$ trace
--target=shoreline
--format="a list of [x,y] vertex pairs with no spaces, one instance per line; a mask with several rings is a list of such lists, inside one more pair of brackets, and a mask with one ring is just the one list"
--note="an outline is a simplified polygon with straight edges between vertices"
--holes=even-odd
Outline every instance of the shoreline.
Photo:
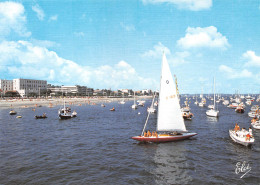
[[[114,102],[122,100],[122,98],[112,97],[114,98],[104,97],[85,97],[83,98],[53,98],[43,99],[45,98],[40,99],[34,98],[36,99],[14,99],[0,100],[0,109],[8,109],[25,108],[38,107],[43,106],[50,107],[50,108],[58,105],[62,105],[65,99],[66,104],[71,105],[79,104],[78,105],[84,104],[103,103]],[[151,96],[138,96],[137,98],[136,96],[136,100],[145,99],[150,99],[153,97]],[[135,98],[132,97],[127,97],[129,98],[125,98],[125,101],[131,101]]]

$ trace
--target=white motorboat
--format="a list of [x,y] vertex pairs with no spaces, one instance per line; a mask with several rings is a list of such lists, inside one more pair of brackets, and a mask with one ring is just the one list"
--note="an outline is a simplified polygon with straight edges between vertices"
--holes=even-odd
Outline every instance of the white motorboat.
[[229,104],[229,100],[224,100],[223,103],[223,105],[228,105]]
[[246,103],[247,105],[251,105],[252,104],[251,100],[247,100]]
[[251,111],[256,111],[260,108],[259,107],[258,105],[254,105],[251,107]]
[[210,109],[214,109],[214,105],[208,105],[209,110]]
[[75,111],[74,110],[71,114],[72,117],[76,117],[77,116],[77,112]]
[[248,111],[248,116],[252,118],[257,117],[259,117],[259,114],[255,111],[250,111],[249,113]]
[[230,108],[235,109],[236,109],[238,105],[237,103],[233,103],[227,106]]
[[252,145],[254,143],[255,139],[252,137],[248,139],[247,138],[245,133],[241,133],[244,131],[235,131],[231,129],[229,130],[229,134],[232,140],[235,142],[243,145],[246,146]]
[[204,103],[202,102],[200,102],[199,105],[199,107],[204,107]]
[[252,122],[251,125],[254,126],[252,127],[256,129],[260,129],[260,122],[258,121],[254,121],[256,122]]

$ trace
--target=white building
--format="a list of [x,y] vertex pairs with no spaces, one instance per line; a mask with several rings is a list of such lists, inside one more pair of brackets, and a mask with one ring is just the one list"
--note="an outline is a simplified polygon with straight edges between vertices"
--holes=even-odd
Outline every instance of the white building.
[[[51,93],[55,95],[56,94],[61,93],[62,95],[66,95],[70,96],[71,95],[86,96],[86,92],[87,90],[86,86],[81,86],[77,85],[73,86],[52,86],[50,85],[46,88],[51,91]],[[93,95],[93,92],[92,93]]]
[[8,91],[12,91],[13,89],[13,81],[11,80],[4,80],[0,79],[0,90],[4,93],[6,93]]
[[42,92],[47,90],[47,81],[43,80],[24,79],[13,79],[13,90],[18,92],[22,97],[30,95],[28,94],[31,93],[35,93],[37,95],[41,95],[41,91]]

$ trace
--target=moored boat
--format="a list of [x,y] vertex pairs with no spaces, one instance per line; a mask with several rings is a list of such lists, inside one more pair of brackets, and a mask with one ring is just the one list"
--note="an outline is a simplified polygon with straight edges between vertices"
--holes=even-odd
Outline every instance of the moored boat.
[[259,120],[254,122],[253,122],[250,124],[254,127],[252,128],[259,129],[260,129],[260,124]]
[[10,115],[14,115],[18,113],[17,112],[13,110],[12,109],[9,113]]
[[64,102],[64,107],[61,109],[59,109],[58,114],[59,118],[62,119],[68,119],[72,118],[71,111],[71,109],[70,108],[65,106],[65,100]]
[[35,115],[35,119],[43,119],[47,118],[46,114],[44,113],[45,114],[38,116],[39,115]]
[[239,105],[240,106],[236,106],[238,107],[234,110],[238,113],[244,113],[244,111],[245,111],[243,106]]
[[115,110],[114,106],[111,110],[110,108],[110,111],[115,111]]

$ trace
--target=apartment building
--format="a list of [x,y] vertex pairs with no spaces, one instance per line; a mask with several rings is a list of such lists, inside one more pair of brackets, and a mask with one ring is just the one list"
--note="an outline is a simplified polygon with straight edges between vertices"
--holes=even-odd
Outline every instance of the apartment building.
[[1,92],[6,93],[8,91],[12,91],[13,89],[13,80],[6,80],[0,79],[0,88]]
[[41,95],[41,93],[46,92],[47,88],[47,82],[46,80],[42,80],[26,79],[13,79],[13,90],[18,92],[22,97],[27,96],[31,93],[35,93],[37,95]]

